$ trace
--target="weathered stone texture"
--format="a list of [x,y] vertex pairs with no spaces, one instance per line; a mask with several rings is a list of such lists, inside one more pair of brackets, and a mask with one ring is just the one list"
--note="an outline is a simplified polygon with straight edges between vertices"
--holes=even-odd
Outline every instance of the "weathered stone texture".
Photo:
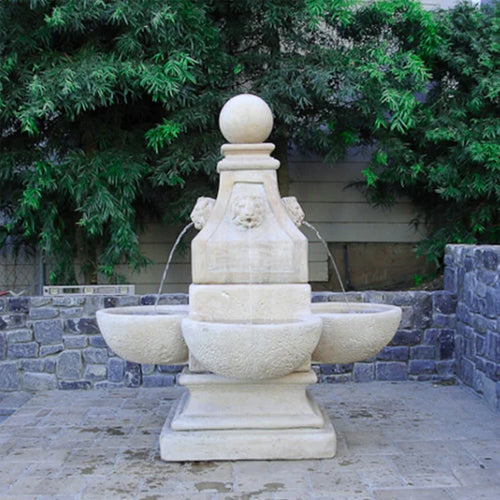
[[13,390],[17,390],[21,388],[20,381],[20,376],[16,362],[4,362],[0,364],[0,390],[10,391]]
[[144,375],[142,378],[142,385],[145,387],[165,387],[174,385],[175,381],[175,376],[168,374],[157,373],[150,375]]
[[105,364],[108,359],[107,349],[103,348],[98,348],[90,347],[83,350],[83,357],[85,362],[91,364]]
[[492,408],[500,410],[500,348],[499,344],[500,332],[500,246],[483,246],[449,245],[446,252],[446,264],[445,285],[449,291],[455,292],[457,296],[457,307],[455,335],[454,340],[451,329],[440,338],[440,349],[448,355],[453,352],[456,362],[456,374],[461,381],[483,396]]
[[124,371],[124,382],[127,387],[136,387],[140,386],[142,382],[142,378],[141,365],[133,362],[126,361]]
[[72,349],[83,348],[87,347],[88,343],[88,339],[86,336],[72,335],[63,335],[63,342],[65,349]]
[[[499,408],[500,393],[500,247],[471,247],[458,245],[449,247],[445,256],[445,291],[424,291],[392,292],[381,291],[348,292],[350,302],[378,302],[399,305],[403,310],[403,317],[399,328],[389,345],[373,358],[346,365],[315,365],[314,369],[321,382],[389,380],[447,380],[455,376],[482,395],[492,407]],[[95,312],[98,308],[155,303],[156,295],[124,297],[88,297],[84,296],[0,298],[0,390],[12,391],[22,389],[37,390],[43,388],[82,389],[114,386],[136,387],[140,385],[155,387],[172,385],[183,366],[160,366],[132,363],[119,358],[107,346],[97,327]],[[341,294],[328,292],[313,293],[312,302],[336,302],[344,300]],[[187,304],[187,294],[164,294],[159,303]]]
[[38,356],[39,346],[38,342],[28,342],[26,343],[12,344],[8,346],[7,353],[7,358],[12,359],[33,358]]
[[59,379],[78,379],[81,375],[83,365],[81,353],[78,351],[72,351],[68,350],[61,353],[58,358],[56,364],[56,373]]
[[34,328],[35,340],[41,344],[60,344],[62,341],[63,332],[61,320],[55,320],[38,321],[34,323]]
[[8,298],[7,303],[7,309],[10,311],[15,312],[28,313],[30,309],[30,298],[26,297],[14,297],[12,298]]
[[43,357],[49,355],[58,353],[64,350],[64,346],[61,342],[61,344],[56,344],[44,345],[40,346],[40,356]]
[[98,380],[102,380],[106,378],[107,374],[107,370],[106,366],[98,364],[88,364],[85,369],[84,378],[87,380],[93,381]]
[[55,308],[51,307],[39,307],[37,308],[33,308],[29,311],[29,315],[30,319],[49,319],[57,317],[59,314],[59,310]]
[[107,365],[108,369],[107,374],[108,372],[108,380],[111,382],[120,382],[123,380],[125,368],[125,361],[120,358],[110,358]]
[[27,327],[23,329],[16,329],[9,331],[5,332],[5,336],[8,343],[28,342],[33,340],[33,331]]
[[24,373],[23,378],[23,388],[30,391],[47,390],[57,389],[57,381],[55,375],[48,374],[44,373]]
[[2,361],[6,359],[7,347],[7,342],[5,333],[0,331],[0,361]]
[[377,380],[394,381],[400,381],[408,379],[408,368],[406,363],[400,362],[377,362],[375,367],[376,377]]

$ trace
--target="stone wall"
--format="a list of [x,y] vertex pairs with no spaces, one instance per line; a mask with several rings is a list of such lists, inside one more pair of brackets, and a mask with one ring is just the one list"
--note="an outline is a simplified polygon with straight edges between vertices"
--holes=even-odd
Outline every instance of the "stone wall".
[[[99,308],[154,303],[155,297],[150,295],[122,297],[86,296],[0,298],[0,390],[84,389],[111,386],[167,386],[175,383],[176,375],[182,367],[170,366],[138,365],[119,358],[107,347],[96,324],[95,313]],[[385,380],[439,380],[452,378],[454,371],[454,298],[449,292],[358,292],[349,294],[349,300],[398,304],[404,309],[402,323],[392,342],[375,358],[349,365],[321,365],[315,367],[321,381],[326,382]],[[333,301],[344,300],[339,293],[314,293],[313,301]],[[187,294],[163,295],[161,303],[187,303]]]
[[445,290],[457,296],[455,349],[456,367],[456,374],[461,381],[479,394],[481,394],[492,408],[500,411],[500,246],[449,245],[446,250],[445,261]]
[[[376,357],[360,362],[344,365],[319,365],[316,369],[321,382],[344,382],[348,381],[363,382],[378,380],[392,381],[413,380],[454,380],[455,361],[454,356],[454,337],[456,301],[454,296],[446,291],[385,292],[368,291],[364,292],[347,293],[350,301],[372,302],[399,305],[404,313],[399,328],[392,340]],[[313,301],[338,301],[343,299],[342,294],[325,292],[313,294]]]
[[[119,297],[78,295],[61,297],[30,297],[0,298],[0,390],[24,390],[33,391],[47,389],[85,389],[107,386],[164,386],[174,384],[179,367],[158,367],[127,362],[115,355],[107,346],[97,326],[95,312],[100,308],[143,304],[149,305],[154,303],[155,298],[151,296],[125,296]],[[187,295],[170,295],[162,298],[161,303],[187,303]]]
[[[314,367],[321,382],[389,380],[422,380],[445,381],[457,378],[485,398],[491,407],[500,410],[500,246],[449,245],[445,257],[445,290],[437,291],[388,292],[369,291],[348,293],[349,300],[394,304],[402,307],[403,315],[400,327],[390,344],[375,357],[362,362],[345,365],[319,365]],[[106,345],[96,324],[95,313],[99,308],[154,303],[155,297],[151,295],[122,297],[82,296],[57,297],[0,297],[0,390],[7,391],[23,390],[95,388],[110,386],[146,386],[153,387],[173,385],[182,366],[143,365],[127,362],[116,356]],[[344,300],[339,293],[322,292],[313,294],[313,302]],[[189,298],[184,294],[163,295],[160,303],[185,304]]]

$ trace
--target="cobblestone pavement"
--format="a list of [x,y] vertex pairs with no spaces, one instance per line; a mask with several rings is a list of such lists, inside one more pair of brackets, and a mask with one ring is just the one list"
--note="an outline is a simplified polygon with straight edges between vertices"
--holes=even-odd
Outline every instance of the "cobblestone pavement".
[[31,395],[24,393],[0,394],[0,499],[187,499],[191,500],[254,499],[292,500],[317,499],[425,500],[444,499],[500,499],[500,415],[489,409],[480,399],[461,386],[435,386],[427,382],[375,382],[363,384],[316,385],[312,389],[331,417],[338,436],[338,452],[335,458],[326,460],[166,463],[159,459],[158,438],[167,413],[183,389],[176,387],[157,389],[113,389],[86,391],[47,391]]

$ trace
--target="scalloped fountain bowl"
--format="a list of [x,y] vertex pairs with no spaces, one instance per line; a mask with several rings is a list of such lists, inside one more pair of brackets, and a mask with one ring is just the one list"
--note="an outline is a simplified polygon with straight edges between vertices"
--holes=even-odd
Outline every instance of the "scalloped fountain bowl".
[[289,374],[310,360],[310,356],[317,344],[321,334],[321,318],[314,315],[308,315],[294,321],[284,322],[242,323],[228,323],[197,321],[186,317],[182,322],[182,328],[185,340],[192,355],[206,368],[216,374],[236,379],[254,380],[275,378]]
[[188,358],[188,350],[182,335],[181,322],[189,313],[189,306],[175,305],[161,305],[156,308],[152,306],[131,306],[98,310],[96,316],[99,327],[104,338],[111,349],[122,358],[138,363],[157,364],[165,365],[186,363]]
[[313,363],[350,363],[363,360],[375,355],[390,342],[400,323],[402,312],[399,307],[385,304],[363,303],[353,303],[348,305],[344,303],[328,302],[326,303],[315,303],[311,305],[312,313],[322,319],[322,331],[321,336],[312,356]]

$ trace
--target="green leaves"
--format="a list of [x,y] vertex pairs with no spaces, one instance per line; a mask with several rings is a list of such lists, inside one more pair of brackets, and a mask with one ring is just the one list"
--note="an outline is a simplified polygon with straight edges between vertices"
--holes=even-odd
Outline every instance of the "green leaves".
[[9,215],[8,231],[40,246],[58,262],[51,276],[58,281],[77,279],[72,266],[76,257],[90,278],[98,271],[115,281],[114,267],[125,260],[135,269],[147,262],[137,249],[139,220],[156,216],[172,222],[185,221],[197,196],[212,194],[221,140],[216,120],[224,100],[240,92],[258,93],[272,105],[275,122],[272,139],[283,159],[290,144],[335,160],[343,156],[348,148],[365,147],[374,154],[364,176],[372,201],[389,204],[400,192],[411,196],[434,231],[422,248],[436,260],[444,240],[488,241],[498,234],[498,214],[491,208],[499,200],[499,147],[498,98],[500,94],[498,26],[493,15],[467,6],[438,14],[424,11],[418,1],[396,0],[358,3],[354,0],[337,0],[205,2],[184,0],[131,2],[127,0],[6,1],[0,4],[0,209]]
[[399,91],[393,88],[387,88],[382,91],[381,100],[382,104],[386,104],[391,115],[389,122],[391,131],[395,131],[400,133],[404,133],[414,124],[414,111],[417,105],[417,102],[413,94],[409,91]]
[[164,119],[163,118],[163,123],[150,130],[146,132],[145,136],[147,141],[148,147],[152,149],[157,153],[159,153],[159,150],[166,144],[168,144],[178,137],[181,128],[180,124]]
[[[445,243],[498,243],[500,235],[500,112],[498,97],[498,83],[500,74],[498,6],[482,10],[463,3],[452,10],[435,13],[437,35],[443,42],[433,46],[433,52],[414,49],[406,55],[406,62],[398,67],[410,73],[416,84],[431,76],[427,90],[421,96],[399,86],[410,80],[391,69],[396,85],[390,85],[384,80],[385,87],[381,94],[381,102],[388,110],[377,115],[375,122],[379,147],[374,159],[372,170],[381,163],[378,158],[380,150],[386,151],[388,161],[383,169],[375,170],[379,176],[366,175],[366,183],[372,200],[378,202],[389,199],[399,193],[409,194],[422,213],[420,221],[428,225],[428,237],[417,245],[420,252],[439,265],[442,260]],[[429,58],[427,65],[422,65],[424,58],[414,56],[420,53]],[[430,28],[426,20],[425,29]]]
[[[56,281],[75,280],[73,261],[77,257],[91,278],[99,268],[111,279],[115,279],[113,269],[125,259],[134,268],[141,268],[147,261],[138,250],[138,208],[144,218],[153,207],[164,211],[177,202],[182,193],[159,188],[160,166],[160,153],[190,129],[180,112],[195,99],[197,62],[206,58],[217,30],[206,16],[206,4],[181,0],[140,2],[91,0],[84,2],[64,0],[56,3],[41,1],[0,3],[0,164],[2,177],[0,210],[10,214],[8,233],[22,236],[26,242],[37,243],[50,258],[58,262],[50,276]],[[170,168],[167,185],[180,189],[190,174],[188,167],[180,172]],[[182,120],[164,118],[168,113],[177,114]],[[173,161],[181,164],[179,150]]]

